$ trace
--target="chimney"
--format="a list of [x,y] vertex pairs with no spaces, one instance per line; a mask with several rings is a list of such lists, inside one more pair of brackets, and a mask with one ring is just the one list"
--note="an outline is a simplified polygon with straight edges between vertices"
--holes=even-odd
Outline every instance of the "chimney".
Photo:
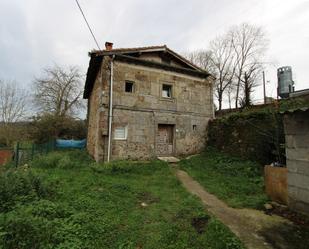
[[108,52],[109,51],[113,49],[113,43],[111,42],[105,42],[105,48]]

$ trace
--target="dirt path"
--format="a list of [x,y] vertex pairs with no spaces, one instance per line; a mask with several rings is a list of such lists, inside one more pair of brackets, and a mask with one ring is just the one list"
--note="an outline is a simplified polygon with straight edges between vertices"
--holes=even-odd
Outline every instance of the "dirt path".
[[292,223],[278,216],[269,216],[260,211],[248,209],[236,209],[229,207],[215,196],[207,192],[198,182],[194,180],[184,171],[176,169],[175,174],[187,190],[201,199],[208,211],[218,218],[222,222],[231,229],[232,232],[239,237],[241,241],[245,244],[248,249],[257,249],[280,248],[284,249],[292,248],[285,242],[284,234],[288,233],[290,229],[294,230]]

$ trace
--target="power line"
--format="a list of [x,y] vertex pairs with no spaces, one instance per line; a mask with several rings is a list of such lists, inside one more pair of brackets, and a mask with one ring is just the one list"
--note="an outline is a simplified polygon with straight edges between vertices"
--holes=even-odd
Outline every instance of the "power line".
[[88,22],[82,9],[78,1],[79,0],[75,0],[82,15],[84,19],[91,34],[99,50],[101,50],[99,45],[91,28]]

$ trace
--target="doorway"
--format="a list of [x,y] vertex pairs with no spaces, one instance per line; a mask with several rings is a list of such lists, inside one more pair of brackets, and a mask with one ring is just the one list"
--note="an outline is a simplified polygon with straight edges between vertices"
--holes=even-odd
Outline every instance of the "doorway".
[[156,138],[156,152],[158,156],[160,156],[173,155],[174,151],[174,125],[162,124],[158,124],[158,128]]

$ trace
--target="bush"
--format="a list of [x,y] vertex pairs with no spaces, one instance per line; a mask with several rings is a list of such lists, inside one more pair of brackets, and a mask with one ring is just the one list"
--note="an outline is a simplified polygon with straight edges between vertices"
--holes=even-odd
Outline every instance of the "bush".
[[64,117],[55,116],[51,114],[44,114],[41,116],[34,117],[34,118],[30,124],[29,135],[31,139],[37,143],[43,143],[47,142],[56,138],[71,139],[85,139],[87,132],[86,122],[83,120],[78,120],[68,116]]
[[65,151],[53,152],[43,156],[41,156],[35,159],[31,162],[31,166],[35,167],[46,168],[60,168],[67,169],[85,167],[89,165],[92,161],[92,160],[86,152],[87,151],[79,150],[75,150],[73,151]]
[[40,156],[34,159],[30,164],[30,165],[34,167],[49,168],[55,168],[57,167],[59,162],[63,156],[61,153],[55,152],[53,152],[46,155]]
[[43,198],[51,196],[53,192],[51,186],[44,184],[40,178],[29,171],[30,170],[21,169],[17,171],[11,170],[7,172],[0,175],[0,212],[6,212],[12,209],[18,204],[22,204]]
[[32,204],[19,207],[13,211],[0,215],[0,241],[4,248],[10,249],[21,248],[19,249],[38,248],[83,248],[81,239],[79,237],[79,232],[82,236],[82,227],[74,218],[71,210],[66,207],[43,199],[42,201],[34,202]]

